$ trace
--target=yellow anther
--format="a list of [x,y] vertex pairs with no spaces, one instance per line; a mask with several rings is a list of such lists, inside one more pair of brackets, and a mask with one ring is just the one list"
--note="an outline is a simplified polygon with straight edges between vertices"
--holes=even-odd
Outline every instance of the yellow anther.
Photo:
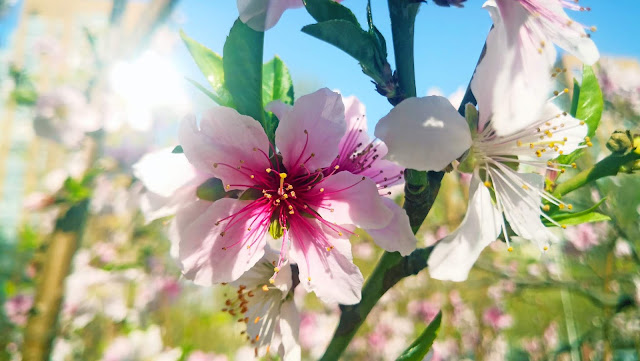
[[580,121],[579,125],[580,124],[581,125],[585,125],[585,122],[584,121]]
[[575,169],[576,167],[577,169],[577,165],[574,161],[572,164],[571,162],[571,167]]
[[262,286],[262,290],[266,292],[270,289],[268,287],[266,284]]
[[309,277],[306,279],[310,282],[311,281],[311,277]]
[[596,32],[597,31],[597,27],[595,26],[591,26],[590,29],[592,32]]
[[515,143],[517,143],[517,146],[522,146],[522,141],[519,140]]
[[254,175],[250,175],[250,178],[253,179],[256,177]]
[[548,161],[547,164],[547,166],[552,167],[553,165],[554,164],[550,161]]
[[561,203],[558,205],[559,209],[564,209],[565,208],[565,204]]
[[534,148],[534,144],[532,143],[530,143],[529,146],[532,150]]
[[553,92],[554,96],[558,96],[559,95],[559,91],[555,91]]
[[287,176],[287,174],[285,173],[279,173],[279,175],[281,179],[285,179]]
[[276,281],[272,278],[269,279],[270,284],[274,284],[275,282]]
[[550,209],[550,205],[546,204],[548,205],[545,205],[542,207],[543,211],[548,212]]
[[569,93],[569,89],[568,88],[564,88],[563,92],[566,94],[567,93]]
[[336,170],[338,170],[340,168],[339,165],[337,165],[333,168]]
[[560,173],[564,174],[565,173],[565,169],[563,167],[560,171]]
[[340,236],[343,236],[343,233],[342,232],[338,232],[339,237]]
[[589,141],[590,142],[588,142],[585,144],[589,147],[592,147],[593,145],[593,143]]
[[219,167],[218,166],[218,163],[214,163],[213,166],[215,168]]
[[561,225],[562,228],[565,229],[568,227],[565,225]]
[[257,324],[259,322],[261,318],[259,316],[254,319],[254,324]]
[[508,247],[507,251],[508,249],[508,252],[513,252],[513,247]]
[[268,173],[269,173],[273,170],[271,168],[267,168],[266,171]]
[[281,270],[280,269],[279,267],[274,267],[274,272],[277,273]]
[[490,181],[485,181],[484,183],[485,187],[490,188],[492,185]]
[[589,142],[591,140],[590,137],[586,136],[585,138],[584,136],[584,140],[587,142]]
[[543,249],[545,251],[549,250],[548,249],[548,246],[544,246]]
[[567,207],[569,210],[572,210],[573,208],[572,204],[568,204]]
[[522,188],[525,190],[529,190],[529,187],[525,184],[521,186],[523,187]]
[[230,189],[230,185],[226,185],[225,187],[228,191]]
[[319,192],[320,190],[320,192],[324,192],[324,188],[320,188]]

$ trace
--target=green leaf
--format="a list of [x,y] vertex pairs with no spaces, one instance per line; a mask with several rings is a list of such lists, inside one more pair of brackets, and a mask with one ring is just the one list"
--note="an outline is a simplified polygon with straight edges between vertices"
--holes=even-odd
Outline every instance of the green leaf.
[[[574,79],[574,90],[572,102],[571,113],[576,119],[584,121],[588,127],[587,137],[593,137],[599,125],[603,110],[604,104],[603,96],[599,84],[592,67],[585,65],[583,69],[582,83],[580,86]],[[569,154],[558,157],[558,163],[563,164],[570,164],[580,157],[583,153],[585,149],[579,149]]]
[[[363,30],[357,25],[345,20],[331,20],[320,23],[308,25],[302,28],[303,32],[333,45],[337,47],[359,61],[365,74],[372,76],[379,73],[376,66],[376,43],[373,37],[367,32]],[[373,79],[378,81],[381,79]]]
[[419,361],[423,360],[425,356],[431,348],[432,345],[439,331],[441,323],[442,314],[439,312],[430,324],[423,332],[395,361]]
[[355,25],[360,28],[359,22],[350,9],[333,0],[304,0],[305,7],[311,16],[318,22],[322,22],[332,20],[345,20]]
[[[577,225],[584,223],[588,223],[604,221],[609,221],[610,217],[595,211],[607,198],[603,198],[595,205],[585,210],[578,212],[563,212],[556,208],[553,212],[548,214],[550,218],[559,223],[566,226]],[[546,227],[554,227],[555,225],[548,220],[544,218],[541,220]]]
[[[277,100],[281,101],[286,104],[293,104],[294,96],[293,83],[289,72],[283,61],[279,57],[275,56],[274,58],[263,66],[263,72],[262,95],[263,105],[265,106],[272,101]],[[274,114],[267,114],[265,121],[265,132],[272,143],[275,143],[275,132],[279,121]]]
[[[217,103],[224,106],[232,106],[231,98],[224,86],[224,78],[223,61],[222,57],[203,45],[194,40],[181,31],[180,34],[191,55],[201,71],[213,89],[214,98],[207,94]],[[199,88],[204,91],[203,87],[192,80],[189,80]]]
[[286,104],[293,104],[294,97],[293,90],[293,83],[289,72],[283,61],[276,55],[272,60],[263,65],[262,98],[263,102],[263,106],[265,106],[272,101],[279,100]]
[[192,79],[188,78],[184,78],[188,81],[201,91],[215,102],[220,105],[226,106],[233,107],[233,105],[231,99],[226,100],[220,97],[216,94],[209,90],[205,87],[196,81]]
[[172,151],[172,153],[178,154],[183,153],[184,153],[183,149],[181,145],[177,145]]
[[226,194],[223,184],[221,180],[216,178],[210,178],[204,182],[204,183],[197,187],[196,192],[197,197],[204,200],[213,202],[224,197]]
[[224,45],[223,53],[224,82],[239,113],[252,117],[265,126],[264,114],[262,98],[262,65],[264,33],[253,30],[237,19],[232,27]]

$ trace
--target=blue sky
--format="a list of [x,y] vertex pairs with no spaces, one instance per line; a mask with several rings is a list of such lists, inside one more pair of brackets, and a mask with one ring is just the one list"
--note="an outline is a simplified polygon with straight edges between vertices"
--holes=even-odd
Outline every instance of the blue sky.
[[[430,3],[422,6],[416,22],[416,46],[415,55],[417,90],[419,95],[426,95],[428,89],[438,87],[447,95],[468,83],[491,23],[488,13],[481,8],[483,1],[468,0],[464,9],[439,7]],[[296,97],[324,86],[339,90],[346,95],[356,94],[366,105],[370,128],[392,108],[376,91],[355,60],[331,46],[300,32],[303,26],[315,22],[303,9],[288,10],[277,25],[265,34],[265,61],[276,53],[284,60],[290,70],[297,88]],[[589,12],[569,12],[570,16],[584,24],[597,26],[598,30],[592,35],[602,54],[607,55],[640,57],[640,30],[634,25],[640,12],[640,0],[583,0],[580,4],[594,8]],[[186,33],[221,54],[226,35],[237,15],[235,0],[204,1],[200,0],[183,0],[178,9],[187,19],[181,26]],[[372,0],[373,21],[388,41],[389,60],[393,68],[393,58],[387,1]],[[205,82],[183,47],[177,50],[177,60],[180,68],[188,75]],[[365,16],[366,0],[346,0],[342,3],[351,8],[362,24],[366,24]]]

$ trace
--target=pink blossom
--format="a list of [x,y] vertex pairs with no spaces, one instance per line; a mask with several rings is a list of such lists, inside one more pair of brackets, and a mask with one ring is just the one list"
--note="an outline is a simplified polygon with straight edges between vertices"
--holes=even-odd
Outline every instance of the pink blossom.
[[547,349],[553,350],[557,347],[559,338],[558,333],[558,325],[555,321],[549,324],[549,325],[544,331],[543,336]]
[[[211,203],[192,195],[187,205],[178,211],[172,225],[171,236],[173,242],[172,253],[179,259],[184,275],[198,284],[206,285],[236,280],[262,257],[268,234],[281,240],[280,257],[274,268],[274,280],[281,266],[289,259],[299,265],[301,285],[309,291],[314,291],[323,301],[351,304],[359,301],[363,277],[352,261],[349,239],[357,226],[366,229],[381,246],[394,246],[385,230],[396,227],[392,222],[399,217],[378,194],[377,184],[366,176],[340,170],[339,165],[330,166],[340,156],[339,145],[346,131],[345,110],[340,95],[325,88],[298,99],[293,107],[280,103],[271,104],[270,108],[280,121],[275,137],[279,153],[269,156],[276,151],[258,122],[229,108],[217,106],[206,113],[198,126],[194,117],[188,117],[182,123],[179,138],[186,157],[198,171],[220,179],[228,190],[239,190],[244,192],[240,199],[221,199]],[[373,236],[372,231],[381,233],[380,237]]]
[[484,323],[492,327],[496,331],[508,328],[512,325],[513,321],[512,317],[508,314],[505,314],[502,310],[497,307],[491,307],[484,311],[483,318]]
[[34,128],[37,135],[54,141],[69,147],[78,147],[84,137],[85,133],[94,131],[100,128],[100,120],[97,113],[90,107],[85,96],[77,89],[71,87],[65,86],[43,94],[38,97],[36,104],[36,115],[34,121]]
[[11,322],[19,326],[23,326],[27,323],[28,313],[31,309],[33,305],[33,296],[26,294],[19,294],[15,296],[8,299],[4,305],[4,310],[7,316]]
[[423,301],[411,300],[407,306],[407,310],[409,314],[413,317],[417,317],[426,324],[429,324],[433,320],[440,310],[440,305],[436,304],[436,303],[424,300]]
[[257,31],[265,31],[276,25],[285,10],[302,7],[304,6],[302,0],[237,0],[237,4],[240,20],[251,28]]
[[229,359],[224,355],[217,355],[213,353],[206,353],[202,351],[198,350],[193,352],[192,352],[187,359],[187,361],[226,361]]
[[599,244],[599,236],[595,229],[593,224],[588,223],[584,223],[578,225],[574,227],[569,227],[566,231],[566,238],[577,250],[582,251],[586,251],[595,246]]

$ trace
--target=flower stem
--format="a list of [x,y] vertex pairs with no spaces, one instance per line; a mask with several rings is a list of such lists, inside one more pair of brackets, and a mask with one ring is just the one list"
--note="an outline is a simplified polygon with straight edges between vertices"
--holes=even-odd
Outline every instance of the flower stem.
[[582,187],[588,183],[604,177],[613,176],[617,175],[620,171],[622,167],[640,159],[640,154],[632,151],[627,154],[623,155],[612,154],[597,163],[591,167],[581,172],[575,176],[560,184],[556,188],[553,193],[553,196],[560,197]]
[[369,313],[384,293],[405,277],[416,274],[425,267],[432,248],[425,248],[416,250],[407,257],[402,257],[398,252],[384,252],[377,265],[365,284],[362,293],[362,301],[356,305],[340,305],[341,313],[340,321],[332,340],[321,360],[326,361],[338,360]]

